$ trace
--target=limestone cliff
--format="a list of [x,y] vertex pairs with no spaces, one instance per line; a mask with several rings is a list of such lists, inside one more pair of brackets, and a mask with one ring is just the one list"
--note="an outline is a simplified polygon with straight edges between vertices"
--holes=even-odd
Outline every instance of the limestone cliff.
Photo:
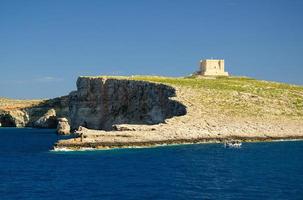
[[0,122],[1,126],[6,127],[25,127],[29,117],[27,113],[22,111],[23,110],[12,110],[8,111],[0,111]]
[[82,126],[93,129],[112,130],[113,125],[122,124],[156,124],[165,122],[166,119],[175,116],[186,115],[186,109],[184,105],[172,99],[176,94],[174,88],[166,85],[142,81],[100,77],[96,78],[92,77],[79,77],[77,81],[77,91],[71,92],[70,95],[58,98],[42,101],[33,105],[17,107],[12,106],[1,109],[0,103],[0,122],[2,126],[11,127],[20,127],[53,128],[57,127],[59,118],[66,118],[71,126],[72,130]]
[[[0,101],[0,122],[1,126],[6,127],[24,127],[47,128],[56,128],[57,124],[57,118],[62,117],[69,116],[68,103],[68,97],[66,96],[48,100],[35,100],[31,101],[25,100],[10,100],[6,99],[5,103]],[[33,102],[35,103],[28,103]]]
[[159,84],[142,81],[130,80],[123,80],[111,78],[100,77],[96,78],[92,77],[80,77],[77,81],[77,91],[73,92],[69,95],[69,106],[71,125],[72,129],[78,128],[80,126],[95,129],[111,130],[114,124],[157,124],[165,121],[165,119],[186,114],[185,106],[169,98],[176,96],[174,88],[163,84]]

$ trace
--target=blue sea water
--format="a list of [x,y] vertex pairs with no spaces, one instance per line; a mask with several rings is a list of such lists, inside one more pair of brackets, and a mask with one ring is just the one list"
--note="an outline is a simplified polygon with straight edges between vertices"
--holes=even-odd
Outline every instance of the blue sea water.
[[245,143],[241,149],[225,149],[222,144],[201,144],[139,149],[121,149],[101,151],[73,152],[53,152],[49,151],[59,137],[52,130],[0,128],[0,200],[29,199],[51,199],[60,200],[69,199],[189,199],[303,199],[303,142]]

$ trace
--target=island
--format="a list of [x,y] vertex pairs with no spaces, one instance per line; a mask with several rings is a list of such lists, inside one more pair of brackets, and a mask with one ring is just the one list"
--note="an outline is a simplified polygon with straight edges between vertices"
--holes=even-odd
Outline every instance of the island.
[[66,130],[58,130],[61,134],[71,133],[76,137],[60,140],[54,145],[54,149],[67,149],[71,150],[140,147],[145,147],[172,144],[223,142],[229,139],[235,139],[243,141],[266,141],[290,139],[303,139],[303,86],[252,79],[247,77],[220,76],[210,77],[196,74],[187,77],[133,76],[111,76],[79,77],[77,81],[77,90],[65,96],[47,100],[16,100],[0,98],[0,122],[2,126],[17,127],[58,128]]

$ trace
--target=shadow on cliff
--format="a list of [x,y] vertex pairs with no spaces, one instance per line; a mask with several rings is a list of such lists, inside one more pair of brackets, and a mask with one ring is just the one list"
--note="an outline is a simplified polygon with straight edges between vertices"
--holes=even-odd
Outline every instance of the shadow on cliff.
[[80,77],[77,82],[77,91],[70,93],[69,106],[71,125],[74,130],[80,126],[82,126],[93,129],[112,130],[112,126],[116,124],[146,124],[151,125],[153,124],[164,123],[166,119],[187,114],[186,113],[186,106],[177,101],[170,99],[176,96],[176,92],[173,87],[165,85],[142,81],[112,79],[100,78]]
[[0,126],[5,127],[16,127],[16,125],[15,120],[10,116],[12,115],[6,114],[1,114],[0,117]]

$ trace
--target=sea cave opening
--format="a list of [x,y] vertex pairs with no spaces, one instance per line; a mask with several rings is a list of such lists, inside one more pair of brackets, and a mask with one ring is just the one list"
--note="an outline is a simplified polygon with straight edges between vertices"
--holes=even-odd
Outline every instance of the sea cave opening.
[[1,127],[16,127],[16,123],[15,122],[12,118],[11,116],[7,115],[2,115],[4,116],[0,116],[0,123]]

